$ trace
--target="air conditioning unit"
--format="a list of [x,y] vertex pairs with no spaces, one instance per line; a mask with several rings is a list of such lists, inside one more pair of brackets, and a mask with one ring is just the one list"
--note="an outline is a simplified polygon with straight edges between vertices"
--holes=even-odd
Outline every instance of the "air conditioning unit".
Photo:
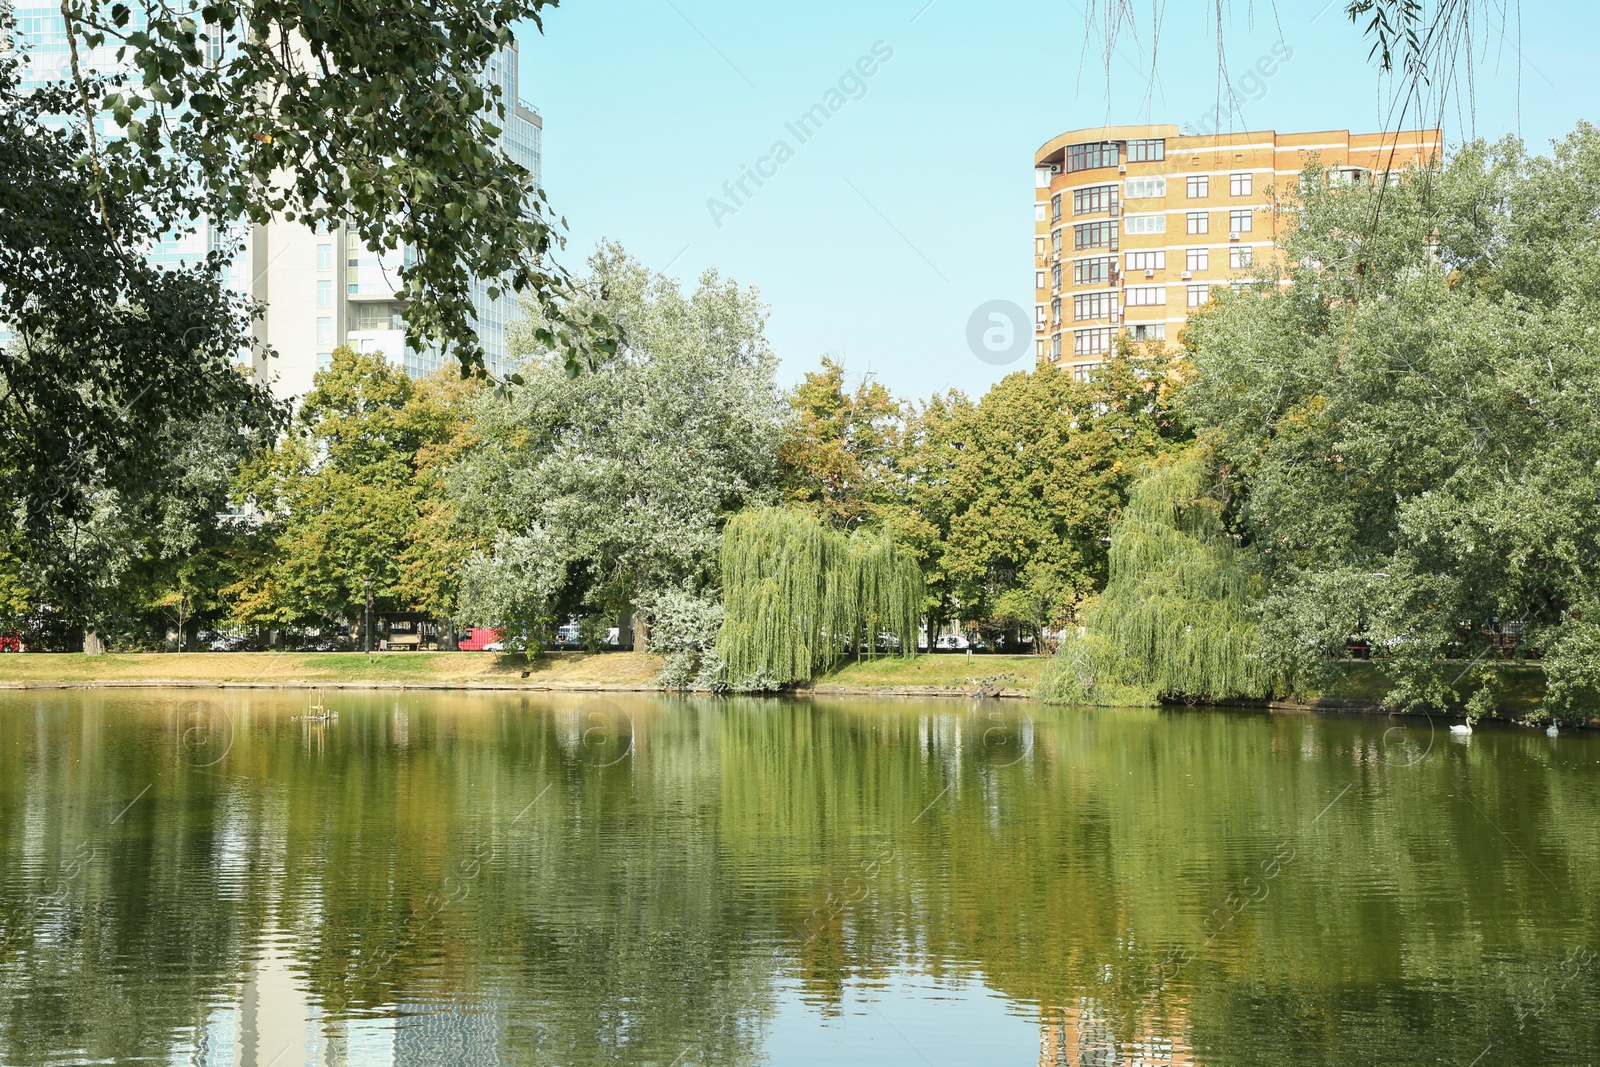
[[1229,240],[1235,242],[1240,241],[1240,232],[1234,231],[1229,233]]
[[1125,164],[1118,166],[1118,173],[1124,176],[1127,172],[1127,168]]
[[1192,272],[1188,271],[1183,271],[1180,276],[1181,280],[1187,281],[1192,279]]
[[1144,273],[1147,279],[1153,279],[1155,276],[1155,269],[1146,269]]

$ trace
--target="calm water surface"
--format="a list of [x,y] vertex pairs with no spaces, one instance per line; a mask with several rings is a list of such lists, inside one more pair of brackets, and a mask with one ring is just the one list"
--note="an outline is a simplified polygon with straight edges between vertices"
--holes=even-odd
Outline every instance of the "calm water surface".
[[1438,1064],[1466,1066],[1600,1063],[1600,738],[1484,728],[1466,741],[1420,720],[1277,717],[1238,712],[1065,710],[1011,702],[782,701],[449,694],[330,695],[336,722],[301,722],[307,693],[141,692],[0,694],[0,1064],[217,1064],[904,1064],[1129,1065]]

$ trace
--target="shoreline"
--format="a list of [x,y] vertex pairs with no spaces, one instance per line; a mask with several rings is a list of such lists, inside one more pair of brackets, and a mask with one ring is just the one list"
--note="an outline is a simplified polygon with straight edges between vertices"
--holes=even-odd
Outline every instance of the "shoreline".
[[[93,657],[75,653],[26,653],[0,656],[0,692],[99,690],[259,691],[576,693],[673,694],[656,683],[665,664],[658,658],[644,653],[545,652],[533,657],[469,652],[429,653],[201,653],[111,653]],[[848,662],[810,683],[769,696],[797,698],[993,699],[1030,701],[1047,659],[1030,655],[922,656],[905,659],[873,656]],[[1348,677],[1330,693],[1305,701],[1245,701],[1203,707],[1266,711],[1273,714],[1319,714],[1461,719],[1465,709],[1396,713],[1381,707],[1382,685],[1369,666],[1354,663]],[[1542,678],[1525,670],[1519,694],[1490,719],[1520,724],[1542,696]],[[1600,717],[1590,716],[1583,728],[1600,728]]]

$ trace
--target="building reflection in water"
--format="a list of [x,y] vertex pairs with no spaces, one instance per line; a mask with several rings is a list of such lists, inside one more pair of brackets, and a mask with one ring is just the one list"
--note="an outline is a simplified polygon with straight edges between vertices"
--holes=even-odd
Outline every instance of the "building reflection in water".
[[1149,1017],[1126,1025],[1113,1019],[1094,997],[1080,997],[1075,1005],[1053,1012],[1045,1012],[1041,1022],[1039,1067],[1199,1067],[1185,1036],[1188,1030],[1186,1014],[1181,1008],[1169,1017]]

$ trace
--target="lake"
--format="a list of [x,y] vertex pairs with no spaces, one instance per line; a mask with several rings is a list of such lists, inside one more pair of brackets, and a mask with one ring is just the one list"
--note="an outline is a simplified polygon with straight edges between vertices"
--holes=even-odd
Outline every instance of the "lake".
[[1023,701],[734,699],[492,693],[329,692],[333,722],[299,719],[317,694],[297,691],[115,690],[0,693],[0,1062],[7,1064],[714,1064],[1034,1065],[1595,1064],[1600,1052],[1600,737],[1484,727],[1465,739],[1426,719],[1288,716],[1233,710],[1056,709]]

